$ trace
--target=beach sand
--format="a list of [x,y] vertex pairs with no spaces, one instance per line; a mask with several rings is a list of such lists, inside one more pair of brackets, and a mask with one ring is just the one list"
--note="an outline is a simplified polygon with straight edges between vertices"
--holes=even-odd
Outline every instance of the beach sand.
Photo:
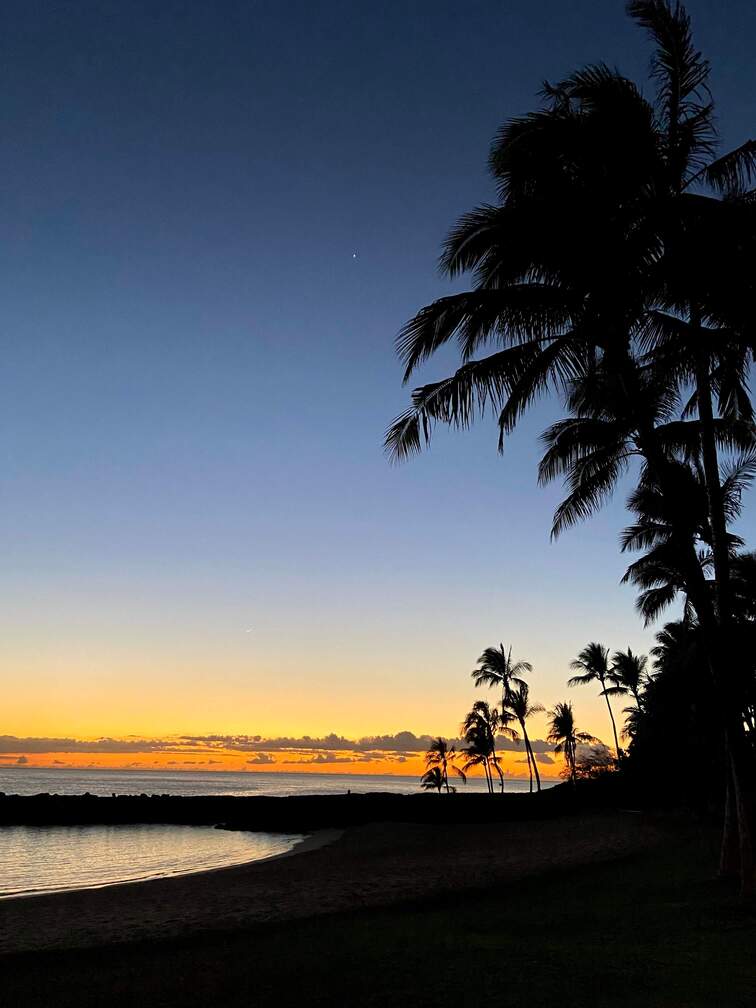
[[296,854],[210,872],[95,889],[0,901],[0,962],[8,967],[15,953],[37,950],[84,948],[189,936],[196,933],[239,931],[269,922],[314,916],[361,907],[375,907],[513,881],[545,871],[617,858],[659,844],[668,833],[663,823],[651,816],[625,811],[510,824],[433,826],[406,824],[372,824],[337,833],[320,832]]

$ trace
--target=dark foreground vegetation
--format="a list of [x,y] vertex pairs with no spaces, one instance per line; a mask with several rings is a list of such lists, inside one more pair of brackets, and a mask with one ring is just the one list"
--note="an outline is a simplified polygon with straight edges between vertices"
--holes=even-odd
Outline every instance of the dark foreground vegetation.
[[665,847],[621,861],[561,872],[430,903],[349,913],[170,941],[112,946],[108,948],[0,957],[0,974],[5,1004],[29,1006],[130,1006],[136,1003],[187,1008],[196,1005],[240,1003],[255,1007],[295,1005],[457,1005],[471,1003],[505,1005],[572,1005],[589,1000],[596,1008],[629,1006],[707,1008],[712,1005],[749,1006],[756,1001],[756,916],[737,899],[736,886],[713,880],[710,868],[716,852],[716,838],[709,830],[685,829]]
[[636,554],[623,579],[638,589],[637,610],[648,625],[674,604],[683,612],[674,632],[688,637],[696,652],[695,676],[669,722],[706,721],[717,770],[714,786],[724,812],[720,867],[723,875],[739,875],[743,896],[756,896],[756,748],[754,644],[756,556],[735,531],[744,491],[756,476],[756,419],[749,381],[756,352],[756,141],[751,137],[722,152],[707,60],[697,47],[685,6],[672,0],[629,0],[627,14],[652,39],[651,79],[639,85],[604,63],[589,65],[543,87],[541,107],[504,123],[491,148],[489,165],[498,198],[461,216],[442,249],[441,269],[468,288],[423,306],[401,331],[396,345],[407,382],[440,350],[458,349],[460,366],[452,375],[414,388],[408,407],[387,430],[386,449],[398,461],[424,449],[438,424],[464,430],[482,416],[498,417],[500,449],[534,402],[548,395],[562,404],[564,415],[541,435],[540,483],[563,479],[566,495],[554,514],[553,538],[596,513],[629,476],[635,485],[626,502],[633,521],[621,536],[621,549]]

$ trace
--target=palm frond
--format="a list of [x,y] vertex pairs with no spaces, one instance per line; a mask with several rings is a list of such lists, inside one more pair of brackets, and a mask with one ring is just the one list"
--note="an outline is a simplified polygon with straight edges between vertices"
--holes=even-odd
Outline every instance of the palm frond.
[[570,491],[568,495],[555,511],[551,532],[551,538],[556,539],[567,529],[585,520],[597,512],[611,496],[618,482],[628,468],[628,457],[605,453],[596,453],[596,457],[575,465],[568,481]]
[[663,110],[666,127],[673,133],[686,116],[694,113],[700,102],[700,95],[704,92],[710,69],[708,62],[696,48],[693,42],[689,16],[681,3],[670,4],[664,0],[631,0],[627,5],[628,15],[649,33],[656,46],[651,65],[652,76],[656,80],[659,103]]
[[729,197],[740,197],[748,193],[750,185],[756,180],[756,140],[751,139],[736,148],[706,165],[689,178],[687,184],[690,185],[699,182],[705,184],[715,191]]

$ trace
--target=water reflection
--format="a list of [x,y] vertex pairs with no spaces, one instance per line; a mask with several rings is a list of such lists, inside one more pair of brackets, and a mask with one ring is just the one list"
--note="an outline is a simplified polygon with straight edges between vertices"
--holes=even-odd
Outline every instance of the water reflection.
[[123,826],[49,827],[0,827],[0,898],[79,888],[97,887],[118,882],[142,880],[234,865],[287,852],[301,839],[301,835],[237,832],[201,827],[166,825],[131,825]]

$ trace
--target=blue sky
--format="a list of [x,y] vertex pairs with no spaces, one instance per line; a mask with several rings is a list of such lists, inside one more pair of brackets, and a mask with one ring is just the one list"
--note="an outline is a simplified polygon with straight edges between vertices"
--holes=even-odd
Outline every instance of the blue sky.
[[[537,435],[558,410],[547,405],[532,413],[499,459],[492,423],[465,435],[438,434],[430,453],[400,468],[389,467],[381,448],[383,429],[407,401],[391,344],[398,328],[419,306],[451,289],[434,270],[440,242],[458,214],[494,195],[484,167],[491,136],[505,118],[534,107],[539,86],[590,60],[603,60],[638,78],[645,74],[650,49],[616,2],[237,3],[4,3],[0,14],[3,137],[2,248],[3,359],[0,368],[0,658],[11,686],[6,731],[24,733],[124,731],[453,732],[471,696],[467,673],[483,646],[503,639],[537,666],[532,690],[546,704],[562,698],[567,661],[589,638],[644,650],[651,642],[633,612],[631,591],[617,586],[624,566],[615,545],[623,519],[620,499],[592,522],[550,545],[547,531],[560,488],[536,488]],[[699,43],[715,64],[712,82],[726,144],[751,136],[756,9],[748,3],[689,3]],[[597,731],[601,707],[576,693],[576,704]],[[442,357],[422,374],[430,381],[452,363]]]

